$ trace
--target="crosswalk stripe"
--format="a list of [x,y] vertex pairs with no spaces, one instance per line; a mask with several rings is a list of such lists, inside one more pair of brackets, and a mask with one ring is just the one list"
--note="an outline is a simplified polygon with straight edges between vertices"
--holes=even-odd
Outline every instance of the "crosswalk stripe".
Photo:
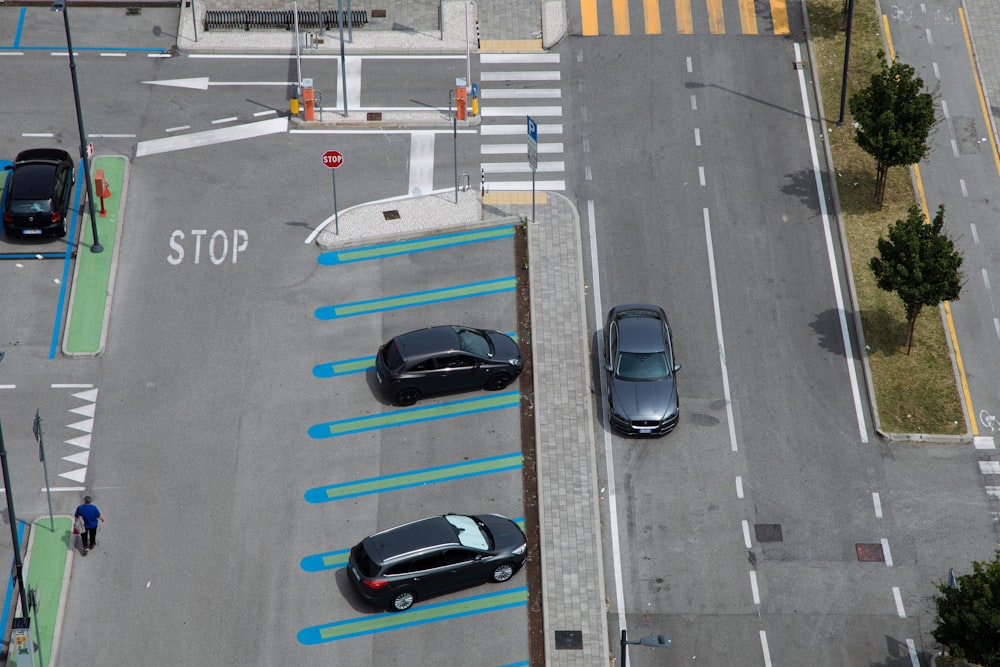
[[662,33],[658,0],[644,0],[644,9],[645,31],[646,35],[657,35]]
[[709,24],[709,30],[711,34],[725,34],[725,29],[724,12],[722,4],[722,0],[707,0]]
[[[526,124],[522,122],[518,124],[482,125],[480,128],[481,135],[485,136],[508,135],[515,135],[524,136],[526,133]],[[562,134],[563,130],[562,124],[538,124],[538,135],[547,135]]]
[[628,0],[612,0],[614,29],[614,35],[625,35],[630,34],[630,25],[628,9]]
[[532,71],[486,71],[481,73],[480,78],[480,82],[495,81],[542,81],[559,80],[561,76],[561,72],[557,71]]
[[[509,144],[486,144],[481,147],[481,154],[485,155],[490,154],[525,154],[527,149],[527,142]],[[564,152],[563,142],[549,142],[547,143],[537,143],[537,154],[551,154]]]
[[[491,163],[481,163],[481,165],[486,174],[517,173],[530,173],[531,169],[528,162],[513,162]],[[565,165],[563,161],[554,161],[550,162],[538,161],[536,171],[540,173],[544,172],[548,173],[565,171]]]
[[598,35],[598,19],[597,0],[581,0],[582,26],[582,32],[584,36],[591,36]]
[[484,89],[480,91],[480,96],[484,99],[529,99],[533,98],[544,99],[556,99],[561,98],[561,89],[557,88],[534,89],[528,88],[526,89]]
[[523,116],[542,117],[558,117],[562,115],[562,108],[558,106],[510,107],[500,107],[492,106],[481,109],[481,115],[484,117]]
[[786,35],[790,32],[788,16],[787,11],[786,0],[771,0],[771,9],[773,28],[775,34]]
[[537,54],[531,53],[484,53],[479,55],[481,64],[557,64],[561,61],[558,53],[541,53]]
[[675,12],[677,31],[680,34],[693,34],[693,20],[690,0],[675,0]]
[[[511,181],[490,183],[488,187],[489,191],[530,191],[532,188],[532,183],[529,179],[528,181]],[[561,191],[565,190],[565,180],[536,180],[535,185],[535,190]]]
[[758,34],[756,21],[755,6],[754,0],[739,0],[739,7],[741,27],[743,34]]

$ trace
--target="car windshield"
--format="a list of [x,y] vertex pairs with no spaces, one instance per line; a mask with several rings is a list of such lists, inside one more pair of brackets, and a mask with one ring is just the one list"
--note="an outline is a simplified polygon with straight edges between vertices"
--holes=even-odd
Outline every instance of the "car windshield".
[[485,529],[472,518],[467,516],[449,515],[444,518],[455,528],[460,543],[464,546],[475,549],[484,551],[490,549],[488,538],[488,534]]
[[652,381],[664,379],[670,376],[669,366],[664,352],[639,353],[621,352],[618,357],[615,369],[616,376],[622,379],[640,381]]
[[389,369],[394,371],[402,367],[404,363],[398,349],[398,345],[394,340],[384,347],[383,358],[386,365]]
[[453,327],[459,338],[460,349],[464,351],[484,358],[492,356],[494,352],[493,345],[487,336],[482,332],[474,329],[461,327]]

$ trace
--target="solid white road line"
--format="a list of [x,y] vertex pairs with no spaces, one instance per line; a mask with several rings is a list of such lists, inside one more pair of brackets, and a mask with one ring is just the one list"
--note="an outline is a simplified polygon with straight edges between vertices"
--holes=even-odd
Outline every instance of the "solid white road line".
[[[805,78],[805,69],[797,69],[797,73],[808,141],[822,219],[840,326],[842,339],[845,347],[845,359],[848,370],[861,442],[867,443],[868,439],[857,373],[854,362],[854,355],[847,321],[847,317],[833,242],[829,214],[827,208],[825,190],[817,152],[815,136],[812,124],[813,115],[809,105],[808,87]],[[795,62],[801,62],[801,48],[799,43],[794,43]]]
[[759,632],[762,649],[764,660],[765,667],[772,667],[771,657],[769,652],[769,648],[765,631],[761,630]]
[[144,156],[222,143],[278,133],[287,132],[288,118],[276,118],[263,121],[177,136],[140,142],[136,146],[136,157]]
[[721,311],[717,275],[714,256],[714,248],[712,240],[709,212],[707,208],[703,208],[703,215],[707,246],[709,266],[717,339],[717,344],[720,362],[724,397],[732,452],[738,451],[737,441],[729,381],[723,332],[721,320]]

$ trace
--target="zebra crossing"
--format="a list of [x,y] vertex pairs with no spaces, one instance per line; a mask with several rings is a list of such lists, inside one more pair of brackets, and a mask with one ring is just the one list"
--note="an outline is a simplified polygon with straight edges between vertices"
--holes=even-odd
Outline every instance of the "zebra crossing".
[[790,35],[789,13],[786,0],[613,0],[599,4],[597,0],[579,0],[582,36],[643,34],[656,35],[671,32],[684,35],[737,33],[747,35],[767,34]]
[[538,158],[535,179],[535,190],[565,191],[563,152],[562,93],[560,85],[559,53],[485,53],[480,55],[481,166],[484,192],[503,192],[532,191],[531,170],[527,156],[527,130],[526,117],[530,116],[538,125]]

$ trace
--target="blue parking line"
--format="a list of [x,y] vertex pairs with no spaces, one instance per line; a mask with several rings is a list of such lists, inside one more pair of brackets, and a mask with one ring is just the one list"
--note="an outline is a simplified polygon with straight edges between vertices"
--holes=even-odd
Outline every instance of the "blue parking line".
[[338,305],[322,306],[315,309],[315,317],[320,320],[329,320],[404,308],[427,305],[441,302],[487,295],[516,290],[516,277],[511,277],[489,280],[450,287],[427,290],[400,295],[383,297]]
[[309,436],[315,439],[323,439],[367,431],[376,430],[441,419],[520,406],[520,394],[517,390],[508,392],[492,393],[479,397],[402,409],[311,425],[308,430]]
[[[67,250],[65,256],[60,288],[57,303],[57,307],[50,345],[49,359],[54,359],[57,354],[61,327],[67,294],[67,287],[69,283],[69,275],[72,254],[69,250],[75,246],[75,238],[78,221],[83,221],[83,216],[78,213],[79,208],[83,203],[82,193],[84,178],[80,177],[82,170],[78,167],[72,219],[66,239],[67,243]],[[105,251],[111,252],[110,248]]]
[[508,226],[467,231],[421,238],[333,251],[323,253],[317,258],[320,265],[328,266],[370,260],[441,249],[499,239],[512,238],[514,234],[513,226]]
[[527,661],[521,661],[523,662],[512,663],[508,663],[510,664],[499,666],[502,667],[529,667],[529,662]]
[[485,475],[523,469],[523,456],[519,451],[514,453],[417,470],[312,488],[305,491],[304,498],[307,502],[314,504],[336,501],[365,495],[369,495]]
[[450,601],[415,606],[405,612],[390,612],[350,619],[304,628],[297,633],[298,642],[305,645],[315,645],[421,625],[527,605],[528,587],[520,587],[512,589]]
[[27,7],[22,7],[20,12],[14,40],[13,44],[13,48],[17,48],[20,43],[21,36],[25,19]]

